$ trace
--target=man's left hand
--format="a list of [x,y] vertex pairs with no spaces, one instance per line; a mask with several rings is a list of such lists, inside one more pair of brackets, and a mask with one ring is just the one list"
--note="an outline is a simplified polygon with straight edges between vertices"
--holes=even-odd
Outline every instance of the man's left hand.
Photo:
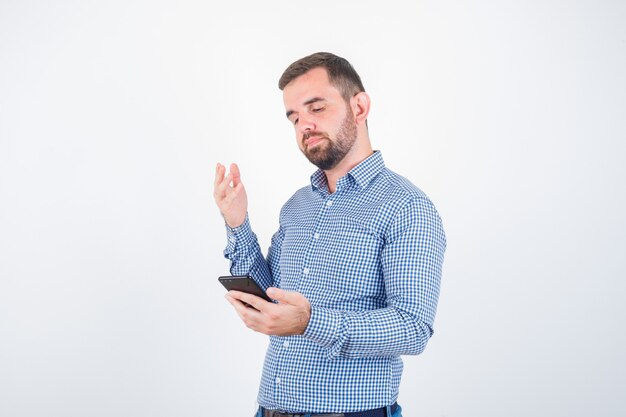
[[278,304],[265,301],[261,298],[247,293],[236,291],[230,291],[226,296],[227,300],[233,305],[237,312],[248,328],[267,335],[286,336],[303,334],[308,325],[311,313],[311,306],[308,300],[300,293],[270,287],[267,291],[268,296],[278,302]]

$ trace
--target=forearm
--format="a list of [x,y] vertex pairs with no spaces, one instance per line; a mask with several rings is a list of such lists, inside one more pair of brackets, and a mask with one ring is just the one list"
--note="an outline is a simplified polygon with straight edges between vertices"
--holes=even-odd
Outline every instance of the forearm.
[[265,290],[273,284],[272,275],[267,262],[261,251],[257,238],[251,228],[247,215],[245,221],[240,227],[232,228],[226,226],[228,243],[223,255],[231,261],[230,271],[232,275],[250,275]]
[[310,322],[305,332],[304,337],[317,343],[326,349],[329,358],[338,357],[350,358],[380,356],[416,355],[422,352],[433,332],[431,325],[427,324],[424,320],[395,308],[390,307],[376,310],[353,312],[313,307]]

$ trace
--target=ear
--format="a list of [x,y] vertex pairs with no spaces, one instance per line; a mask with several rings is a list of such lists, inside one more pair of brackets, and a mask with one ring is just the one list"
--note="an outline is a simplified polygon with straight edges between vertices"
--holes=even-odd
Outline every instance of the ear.
[[351,107],[355,120],[357,124],[365,124],[369,113],[370,107],[370,98],[366,92],[359,92],[354,96],[350,99],[350,103]]

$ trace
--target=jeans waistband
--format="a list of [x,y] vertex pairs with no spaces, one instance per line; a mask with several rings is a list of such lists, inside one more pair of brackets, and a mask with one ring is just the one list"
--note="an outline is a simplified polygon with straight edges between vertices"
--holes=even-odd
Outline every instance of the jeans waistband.
[[[282,412],[278,410],[269,410],[261,407],[263,417],[303,417],[307,416],[316,417],[392,417],[387,415],[386,410],[387,407],[381,407],[381,408],[363,411],[347,413],[292,413]],[[393,403],[390,407],[392,415],[396,411],[397,403]]]

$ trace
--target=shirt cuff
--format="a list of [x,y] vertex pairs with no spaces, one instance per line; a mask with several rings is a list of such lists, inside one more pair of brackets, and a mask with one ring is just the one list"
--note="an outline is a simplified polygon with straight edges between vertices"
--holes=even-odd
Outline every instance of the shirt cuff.
[[253,240],[253,234],[249,220],[247,214],[245,220],[243,224],[237,227],[233,228],[225,224],[227,235],[227,245],[224,251],[225,256],[229,258],[240,248],[245,247],[250,244]]
[[343,318],[341,313],[335,310],[319,307],[312,306],[310,319],[308,325],[303,334],[303,337],[314,342],[327,349],[331,349],[339,337],[341,325]]

